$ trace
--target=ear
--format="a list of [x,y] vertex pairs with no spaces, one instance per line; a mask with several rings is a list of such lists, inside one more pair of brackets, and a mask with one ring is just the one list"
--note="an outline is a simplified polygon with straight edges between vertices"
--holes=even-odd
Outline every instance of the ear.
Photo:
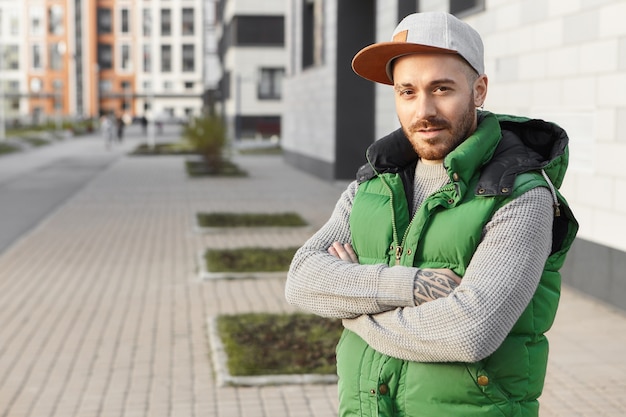
[[474,94],[474,103],[475,107],[481,107],[486,99],[487,92],[488,88],[488,77],[484,74],[478,77],[475,81],[473,86]]

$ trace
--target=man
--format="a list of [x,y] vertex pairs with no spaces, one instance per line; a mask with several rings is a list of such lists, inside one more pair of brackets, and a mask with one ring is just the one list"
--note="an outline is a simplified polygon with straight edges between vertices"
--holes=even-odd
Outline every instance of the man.
[[293,260],[285,287],[288,302],[325,317],[343,319],[345,330],[337,347],[337,370],[339,377],[339,416],[538,416],[538,402],[546,372],[548,345],[544,333],[550,328],[556,312],[560,288],[560,268],[577,231],[577,223],[558,190],[567,166],[567,135],[553,123],[480,111],[487,95],[488,79],[484,73],[483,42],[474,28],[446,13],[420,13],[407,16],[396,28],[392,41],[371,45],[358,52],[353,61],[354,72],[367,79],[394,86],[396,111],[402,128],[369,146],[366,163],[340,198],[329,221],[298,250]]

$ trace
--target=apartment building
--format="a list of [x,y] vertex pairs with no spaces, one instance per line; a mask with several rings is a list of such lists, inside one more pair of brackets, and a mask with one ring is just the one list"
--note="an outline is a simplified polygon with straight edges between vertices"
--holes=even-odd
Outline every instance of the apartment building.
[[205,78],[205,39],[207,22],[204,7],[215,2],[207,0],[26,0],[17,1],[0,0],[0,76],[4,114],[10,124],[11,119],[33,121],[62,117],[97,117],[105,112],[129,117],[144,116],[169,120],[180,120],[201,112],[202,98],[207,86]]
[[364,149],[375,140],[398,128],[391,87],[361,80],[350,69],[351,58],[362,47],[375,41],[387,41],[402,16],[414,11],[449,11],[470,23],[481,33],[485,46],[486,73],[489,78],[489,91],[484,109],[495,112],[524,115],[554,121],[566,129],[570,138],[570,166],[561,190],[568,200],[580,223],[580,231],[563,270],[564,282],[626,310],[626,282],[623,271],[626,255],[626,175],[621,169],[626,148],[626,27],[623,23],[626,7],[624,0],[581,1],[557,0],[291,0],[287,9],[289,62],[284,88],[285,107],[283,148],[288,162],[321,177],[331,180],[353,178],[357,168],[364,160]]
[[267,0],[262,2],[254,0],[218,0],[218,23],[219,55],[223,72],[220,84],[221,100],[230,138],[236,141],[258,138],[280,138],[282,131],[282,116],[284,108],[282,100],[282,85],[286,64],[285,41],[285,12],[286,2],[282,0]]

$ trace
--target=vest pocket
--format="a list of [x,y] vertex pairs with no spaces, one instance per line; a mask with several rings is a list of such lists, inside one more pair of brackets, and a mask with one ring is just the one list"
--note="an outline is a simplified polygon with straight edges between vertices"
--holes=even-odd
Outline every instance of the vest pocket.
[[513,415],[512,411],[513,407],[511,400],[504,390],[499,386],[497,379],[490,374],[484,366],[484,362],[473,363],[465,364],[468,373],[475,386],[488,402],[486,404],[491,404],[494,411],[499,411],[504,416],[509,416]]

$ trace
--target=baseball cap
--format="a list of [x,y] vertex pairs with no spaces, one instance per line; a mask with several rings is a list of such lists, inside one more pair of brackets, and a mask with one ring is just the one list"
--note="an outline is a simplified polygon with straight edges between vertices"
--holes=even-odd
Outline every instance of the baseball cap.
[[400,22],[394,31],[391,42],[381,42],[370,45],[360,50],[354,57],[352,63],[353,70],[360,76],[369,80],[385,84],[392,84],[391,62],[396,58],[406,55],[418,53],[431,53],[458,54],[479,74],[484,74],[484,47],[479,33],[465,22],[446,12],[425,12],[408,15]]

